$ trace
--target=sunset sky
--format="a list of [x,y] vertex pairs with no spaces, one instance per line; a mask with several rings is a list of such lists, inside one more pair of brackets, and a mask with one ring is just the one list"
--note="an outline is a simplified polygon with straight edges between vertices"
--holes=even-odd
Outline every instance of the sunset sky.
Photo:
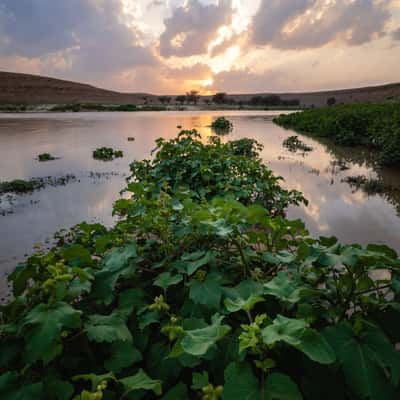
[[173,94],[196,88],[204,93],[219,91],[235,92],[304,91],[372,85],[400,81],[400,0],[167,0],[0,0],[0,70],[33,73],[86,82],[110,89]]

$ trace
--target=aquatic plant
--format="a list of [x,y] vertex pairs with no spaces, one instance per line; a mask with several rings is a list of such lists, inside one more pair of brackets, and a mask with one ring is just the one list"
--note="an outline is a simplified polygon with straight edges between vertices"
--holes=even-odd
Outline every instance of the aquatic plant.
[[135,141],[135,137],[128,137],[127,140],[130,141]]
[[123,152],[120,150],[115,150],[111,148],[107,147],[101,147],[93,151],[93,158],[99,160],[105,161],[109,161],[113,160],[117,158],[123,157]]
[[222,133],[229,132],[233,129],[233,125],[231,121],[230,121],[224,117],[219,117],[213,121],[211,125],[211,126],[217,133],[220,132],[224,132]]
[[257,155],[257,144],[228,142],[224,144],[214,136],[208,145],[201,142],[196,131],[183,131],[173,140],[158,139],[154,160],[133,161],[125,198],[116,201],[113,213],[120,217],[113,228],[83,222],[67,234],[58,236],[59,244],[48,252],[35,253],[16,268],[9,278],[13,288],[13,299],[1,308],[0,331],[0,395],[1,399],[183,399],[259,400],[264,399],[318,400],[325,399],[394,400],[399,397],[400,355],[394,345],[400,341],[399,329],[400,262],[395,252],[385,246],[340,245],[335,238],[310,239],[301,221],[290,221],[282,216],[282,206],[298,201],[300,194],[285,191]]
[[306,110],[300,113],[294,113],[280,116],[274,119],[274,122],[284,127],[294,129],[300,132],[320,136],[331,137],[336,143],[348,146],[365,145],[377,149],[379,153],[379,162],[382,164],[394,164],[400,162],[400,103],[396,102],[389,102],[380,104],[354,104]]
[[38,155],[38,161],[42,162],[49,161],[57,159],[50,154],[50,153],[43,153]]
[[313,148],[312,147],[306,144],[297,137],[299,136],[293,135],[295,136],[290,136],[283,141],[283,146],[286,148],[291,152],[298,152],[296,151],[309,152],[313,150]]
[[390,190],[391,188],[386,186],[382,180],[373,178],[368,178],[363,175],[356,176],[349,176],[342,180],[349,184],[353,188],[357,190],[360,189],[369,195],[383,193],[387,190]]

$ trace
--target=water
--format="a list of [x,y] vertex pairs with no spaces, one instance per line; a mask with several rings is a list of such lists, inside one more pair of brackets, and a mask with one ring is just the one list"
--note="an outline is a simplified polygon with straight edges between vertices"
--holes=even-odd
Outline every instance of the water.
[[[217,112],[199,111],[193,112],[95,113],[57,114],[0,114],[0,181],[13,179],[74,174],[77,180],[64,186],[47,187],[30,195],[14,196],[11,202],[3,196],[0,206],[0,271],[2,275],[10,270],[31,251],[34,244],[51,238],[54,232],[62,228],[68,228],[82,221],[98,221],[108,224],[112,223],[112,204],[118,197],[129,171],[129,163],[134,159],[148,158],[158,137],[173,138],[178,132],[177,126],[181,125],[185,129],[197,128],[205,138],[212,134],[209,126],[214,118],[220,115],[228,116],[235,128],[228,138],[253,137],[265,145],[261,156],[276,174],[285,177],[284,187],[300,190],[309,201],[309,206],[289,207],[288,218],[302,218],[312,235],[336,236],[344,243],[385,243],[400,251],[400,171],[395,169],[378,170],[373,168],[371,155],[363,149],[346,149],[299,135],[300,139],[314,148],[309,154],[291,153],[281,145],[283,140],[294,133],[274,125],[271,118],[279,112],[241,111]],[[371,177],[380,177],[392,187],[383,194],[369,196],[360,190],[356,191],[343,181],[344,177],[361,174]],[[109,162],[96,161],[92,157],[92,151],[102,145],[124,150],[124,158]],[[61,159],[41,163],[36,160],[37,154],[48,152]],[[338,161],[347,165],[348,169],[344,170],[337,165]],[[132,143],[126,139],[131,136],[136,138]],[[90,172],[101,174],[93,177]]]

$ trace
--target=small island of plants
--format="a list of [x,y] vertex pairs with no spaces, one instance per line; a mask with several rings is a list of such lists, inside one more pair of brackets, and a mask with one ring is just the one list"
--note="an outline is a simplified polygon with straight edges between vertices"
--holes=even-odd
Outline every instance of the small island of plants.
[[123,151],[119,150],[115,150],[111,148],[107,147],[101,147],[93,151],[93,158],[98,160],[107,161],[111,161],[115,159],[115,158],[119,158],[123,157]]
[[56,157],[53,156],[49,153],[41,153],[43,154],[39,154],[37,159],[39,160],[37,161],[43,162],[47,161],[56,160]]
[[231,121],[224,117],[219,117],[213,121],[211,125],[211,128],[216,131],[216,133],[222,132],[226,133],[232,131],[233,127],[233,125]]
[[286,138],[283,142],[283,146],[289,150],[291,152],[295,152],[299,151],[303,152],[303,153],[312,151],[313,149],[312,147],[306,144],[302,141],[299,139],[297,135],[296,135]]
[[133,161],[124,199],[116,201],[113,212],[119,218],[112,228],[83,222],[67,234],[58,236],[59,243],[49,251],[38,251],[18,266],[9,278],[14,298],[1,307],[0,332],[0,398],[32,400],[198,399],[209,400],[313,400],[328,399],[383,400],[398,399],[400,394],[400,354],[396,347],[400,340],[400,261],[395,251],[383,245],[342,245],[333,237],[311,238],[300,220],[292,221],[285,217],[285,207],[306,202],[300,193],[283,189],[278,178],[259,159],[260,144],[250,138],[222,143],[218,137],[211,137],[209,144],[203,143],[196,131],[182,131],[176,139],[157,139],[156,153],[153,160]]

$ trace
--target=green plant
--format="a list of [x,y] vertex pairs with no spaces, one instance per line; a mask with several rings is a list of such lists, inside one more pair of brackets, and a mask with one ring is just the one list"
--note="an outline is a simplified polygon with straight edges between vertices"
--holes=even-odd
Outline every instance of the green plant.
[[233,125],[231,121],[230,121],[224,117],[219,117],[213,121],[211,125],[212,128],[218,133],[224,133],[229,132],[233,129]]
[[54,157],[49,153],[43,153],[38,155],[38,160],[41,162],[53,160],[57,159]]
[[96,159],[104,161],[110,161],[116,158],[124,157],[123,156],[123,152],[120,150],[115,150],[111,148],[105,147],[101,147],[93,151],[93,158]]
[[256,156],[242,155],[238,148],[249,154],[250,144],[223,143],[214,137],[209,144],[201,143],[196,131],[183,131],[175,140],[157,140],[157,153],[152,161],[133,162],[125,198],[115,202],[114,213],[120,217],[113,228],[83,222],[66,235],[58,236],[59,244],[49,251],[34,254],[16,268],[9,278],[13,288],[13,299],[1,307],[0,340],[0,395],[2,399],[194,399],[215,400],[308,399],[397,399],[399,394],[400,356],[394,345],[400,340],[398,325],[400,288],[399,281],[400,262],[395,252],[385,246],[340,245],[335,238],[310,239],[301,221],[290,221],[282,216],[282,195],[287,205],[299,196],[280,189],[277,180]]
[[348,146],[365,145],[377,149],[379,156],[379,162],[382,164],[394,164],[400,162],[400,104],[397,102],[388,102],[380,104],[364,104],[360,103],[315,109],[306,110],[300,113],[294,113],[280,116],[274,119],[274,122],[286,128],[294,129],[300,132],[318,136],[331,137],[336,143]]
[[303,142],[296,135],[294,136],[290,136],[283,141],[283,146],[289,150],[291,152],[296,152],[299,150],[303,152],[309,152],[313,150],[313,148]]

